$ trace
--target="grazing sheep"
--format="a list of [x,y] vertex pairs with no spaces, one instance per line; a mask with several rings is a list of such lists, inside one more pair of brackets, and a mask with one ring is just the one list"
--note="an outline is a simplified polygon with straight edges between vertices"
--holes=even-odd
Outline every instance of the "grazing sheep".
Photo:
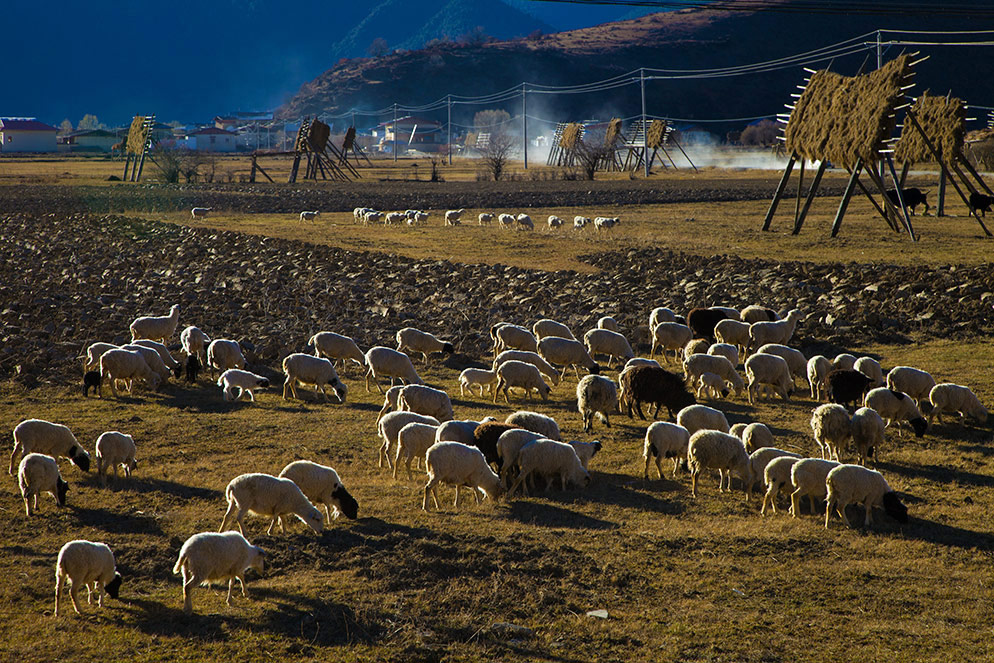
[[592,442],[584,442],[572,440],[568,444],[573,448],[581,462],[582,467],[586,470],[589,468],[589,463],[596,454],[601,450],[603,446],[601,442],[596,440]]
[[114,397],[117,398],[116,380],[127,380],[129,393],[131,393],[134,379],[143,379],[150,389],[157,390],[161,381],[160,375],[152,370],[140,352],[121,349],[113,349],[104,353],[100,358],[101,392],[103,384],[109,384]]
[[693,384],[705,373],[713,373],[718,375],[733,387],[737,396],[745,389],[745,384],[730,360],[723,356],[698,353],[685,357],[683,365],[685,373],[689,383]]
[[987,418],[987,411],[973,392],[968,387],[951,383],[939,383],[931,389],[929,395],[929,400],[933,406],[929,414],[928,421],[930,426],[934,417],[941,423],[941,416],[943,412],[950,413],[959,413],[962,424],[965,417],[969,416],[981,423],[985,423]]
[[95,452],[97,471],[102,486],[106,486],[106,472],[113,470],[115,484],[118,476],[117,469],[119,465],[123,468],[124,476],[130,479],[131,473],[138,467],[135,459],[136,447],[133,436],[116,431],[108,431],[101,434],[97,439],[95,445]]
[[182,574],[183,584],[184,610],[186,614],[192,613],[192,589],[197,585],[215,581],[228,580],[227,605],[231,606],[231,595],[234,579],[239,580],[242,596],[247,598],[247,593],[244,583],[245,572],[251,568],[262,574],[264,566],[265,553],[261,548],[252,545],[239,532],[227,532],[221,533],[205,532],[191,536],[183,545],[173,569],[174,576]]
[[772,386],[775,392],[786,402],[793,393],[793,382],[788,364],[783,358],[776,355],[759,353],[749,356],[745,363],[745,370],[748,381],[748,396],[750,405],[754,403],[764,385]]
[[750,324],[736,320],[726,318],[720,321],[715,325],[714,332],[716,340],[721,343],[735,346],[740,352],[744,353],[749,344],[749,334]]
[[529,215],[521,213],[516,216],[515,220],[518,226],[526,230],[534,230],[534,224]]
[[69,484],[62,479],[56,460],[51,456],[40,453],[28,453],[22,459],[18,467],[18,483],[25,506],[26,514],[29,518],[38,507],[38,495],[45,492],[50,493],[55,499],[58,506],[65,506]]
[[617,385],[611,379],[598,375],[588,375],[581,379],[577,386],[577,407],[583,418],[583,428],[586,433],[592,430],[593,420],[595,414],[601,419],[606,426],[610,427],[609,415],[618,411],[618,392]]
[[464,396],[467,388],[472,396],[473,392],[473,386],[479,386],[480,390],[480,396],[482,399],[485,386],[488,393],[492,390],[493,385],[497,382],[498,378],[496,371],[474,368],[467,368],[462,371],[459,378],[460,388],[460,395]]
[[[402,225],[407,220],[413,223],[413,216],[409,220],[405,213],[399,212],[391,212],[386,214],[384,221],[384,225]],[[446,225],[458,225],[458,221],[453,224],[446,223]]]
[[889,389],[902,392],[910,396],[920,408],[928,399],[931,389],[937,384],[934,378],[927,372],[919,369],[907,366],[899,366],[894,368],[887,374],[886,385]]
[[690,435],[689,431],[681,425],[667,422],[654,422],[647,428],[643,450],[644,468],[644,479],[649,480],[650,456],[654,458],[659,478],[662,479],[661,465],[664,458],[673,458],[673,470],[672,475],[675,479],[680,462],[687,458]]
[[774,457],[765,467],[763,475],[764,484],[766,488],[761,509],[761,515],[765,515],[768,506],[772,507],[773,514],[777,512],[776,499],[782,489],[791,484],[791,472],[793,467],[801,458],[796,455]]
[[536,440],[548,438],[540,433],[522,428],[512,428],[508,429],[502,429],[497,440],[496,449],[498,460],[497,465],[503,486],[508,489],[517,476],[517,460],[520,450],[526,445]]
[[589,330],[584,336],[584,343],[590,356],[595,357],[597,353],[609,356],[609,366],[613,365],[615,358],[619,358],[623,361],[633,358],[635,354],[627,340],[623,335],[609,329],[600,328]]
[[428,498],[430,494],[437,510],[439,507],[437,497],[437,484],[442,483],[454,485],[456,489],[454,505],[458,509],[461,486],[470,486],[478,504],[480,500],[480,491],[492,500],[498,499],[501,491],[500,479],[488,464],[483,454],[479,449],[456,442],[439,442],[430,447],[426,453],[426,466],[429,479],[424,488],[423,510],[428,512]]
[[676,314],[670,308],[661,306],[653,309],[650,314],[649,323],[649,329],[652,330],[661,322],[676,322]]
[[595,217],[593,222],[596,230],[608,230],[619,224],[621,220],[617,217]]
[[88,472],[90,468],[90,456],[78,442],[69,428],[63,425],[37,419],[29,419],[20,422],[13,430],[14,447],[11,454],[8,474],[13,475],[15,464],[19,456],[34,453],[44,454],[54,458],[65,457],[84,472]]
[[534,324],[532,329],[536,339],[540,340],[546,337],[551,336],[576,340],[570,328],[565,325],[554,320],[548,319],[541,319]]
[[776,344],[767,344],[760,347],[756,353],[770,354],[779,356],[787,362],[793,380],[800,378],[802,384],[807,385],[807,360],[800,351],[784,345]]
[[875,410],[865,407],[860,407],[853,416],[851,422],[852,437],[857,456],[857,462],[862,465],[866,465],[867,459],[874,457],[879,458],[879,450],[885,440],[885,424],[883,420]]
[[739,352],[736,345],[725,343],[714,343],[709,346],[706,352],[708,355],[725,357],[733,367],[737,367],[739,363]]
[[510,228],[515,225],[516,221],[515,216],[510,214],[503,213],[498,215],[498,221],[501,228],[504,229]]
[[364,225],[374,224],[378,223],[385,218],[385,214],[381,212],[374,210],[369,210],[364,213],[363,217],[363,221]]
[[827,494],[826,477],[830,471],[842,464],[836,461],[812,458],[805,458],[796,462],[791,469],[791,482],[793,489],[791,496],[791,516],[797,518],[800,514],[800,501],[806,495],[809,500],[811,513],[816,513],[815,500],[823,500]]
[[[538,474],[548,477],[559,476],[563,491],[567,489],[568,484],[583,488],[589,486],[590,474],[583,466],[573,446],[553,440],[539,439],[524,446],[518,453],[517,462],[519,474],[508,492],[508,496],[512,495],[521,485],[526,483],[532,474]],[[546,483],[546,490],[551,489],[552,481]]]
[[248,394],[249,400],[254,402],[253,389],[270,387],[270,381],[265,377],[246,371],[238,369],[228,369],[218,378],[217,385],[222,387],[224,401],[240,401],[243,395]]
[[652,366],[658,368],[662,368],[660,364],[656,360],[639,357],[635,357],[627,361],[622,371],[635,366]]
[[579,216],[575,216],[573,224],[574,230],[580,230],[592,222],[588,217]]
[[826,502],[825,527],[828,529],[832,511],[835,510],[847,527],[851,526],[845,513],[846,507],[851,504],[863,503],[865,511],[865,527],[872,525],[872,508],[883,508],[885,512],[900,523],[905,523],[909,521],[907,509],[879,472],[857,465],[840,465],[829,472],[826,478],[827,494]]
[[707,354],[707,351],[712,344],[706,339],[693,339],[684,346],[682,351],[685,358],[693,354]]
[[445,225],[459,225],[462,215],[465,211],[465,209],[460,209],[456,210],[450,210],[445,213],[444,217],[445,221]]
[[561,441],[561,434],[559,425],[553,418],[539,413],[525,410],[521,410],[506,416],[505,423],[515,427],[524,429],[539,433],[545,438]]
[[774,442],[773,434],[765,424],[757,422],[753,422],[745,426],[739,436],[742,440],[748,452],[751,453],[756,450],[765,447],[772,447]]
[[875,388],[885,385],[885,379],[880,364],[873,358],[864,356],[857,359],[854,364],[854,369],[864,374],[872,380],[871,387]]
[[453,410],[450,398],[446,392],[422,385],[407,385],[400,390],[398,397],[398,411],[410,411],[433,417],[440,422],[448,421],[453,419]]
[[520,427],[516,425],[493,420],[483,422],[473,430],[473,440],[468,444],[479,449],[488,463],[494,465],[499,472],[502,468],[502,461],[497,450],[497,445],[500,437],[504,432]]
[[559,217],[554,215],[550,215],[547,220],[547,223],[550,230],[553,230],[559,228],[563,225],[563,220]]
[[324,525],[322,515],[306,498],[297,485],[292,480],[261,473],[247,473],[239,476],[230,481],[225,491],[228,507],[218,531],[223,533],[232,524],[237,523],[239,531],[244,536],[243,521],[246,514],[252,513],[271,518],[267,534],[272,536],[274,527],[278,520],[281,532],[286,533],[284,516],[293,514],[317,533],[322,532]]
[[99,371],[88,371],[84,374],[83,381],[84,398],[88,397],[89,390],[92,389],[97,397],[100,397],[100,393],[101,379]]
[[141,339],[159,340],[163,343],[173,335],[178,325],[180,305],[172,305],[168,316],[146,316],[135,319],[130,326],[132,340]]
[[496,357],[493,363],[493,370],[496,371],[500,365],[507,361],[513,360],[522,361],[533,365],[538,368],[542,375],[550,380],[554,386],[559,384],[561,380],[559,372],[540,355],[535,352],[516,350],[505,350]]
[[333,518],[337,519],[340,514],[344,514],[348,519],[357,519],[358,503],[345,487],[338,474],[333,468],[304,460],[290,462],[280,473],[279,477],[293,481],[307,498],[315,505],[322,504],[324,507],[328,525]]
[[365,358],[362,352],[352,338],[332,332],[323,331],[315,334],[308,340],[308,347],[314,346],[314,355],[331,360],[334,365],[340,360],[343,370],[348,359],[365,369]]
[[835,369],[829,373],[827,380],[829,387],[829,397],[832,402],[846,405],[851,403],[854,407],[861,401],[872,384],[872,379],[864,374],[853,369]]
[[579,379],[578,367],[581,366],[587,369],[590,374],[596,374],[600,373],[600,367],[590,356],[585,346],[577,340],[558,337],[545,337],[538,342],[537,353],[550,364],[564,366],[561,376],[563,380],[569,367],[573,366],[577,379]]
[[401,352],[422,353],[426,366],[428,362],[428,354],[437,352],[451,354],[455,351],[451,342],[443,341],[431,334],[412,327],[405,327],[397,332],[396,339],[398,344],[397,350]]
[[725,383],[724,378],[714,373],[706,372],[699,375],[696,393],[698,399],[702,398],[706,395],[715,400],[727,397],[730,392]]
[[221,372],[233,368],[244,369],[246,365],[246,361],[241,349],[241,347],[237,341],[228,339],[215,339],[208,344],[207,355],[207,366],[214,370]]
[[687,324],[693,332],[695,338],[703,338],[708,340],[709,344],[715,341],[715,327],[719,321],[730,318],[725,311],[715,308],[695,308],[690,311],[687,316]]
[[321,212],[314,210],[316,211],[301,211],[299,217],[300,221],[315,221]]
[[792,309],[785,319],[774,322],[757,322],[750,325],[748,349],[757,348],[768,343],[788,345],[795,331],[802,314],[799,309]]
[[508,393],[509,388],[514,387],[525,389],[525,401],[530,401],[532,388],[537,390],[543,401],[547,401],[551,389],[544,381],[538,368],[532,364],[515,360],[503,362],[497,369],[498,380],[494,392],[494,403],[496,403],[500,392],[505,396],[505,402],[509,404]]
[[669,363],[668,349],[674,351],[674,361],[679,360],[679,354],[682,350],[693,338],[693,332],[688,326],[675,322],[661,322],[652,329],[652,340],[650,358],[654,357],[657,348],[659,348],[665,363]]
[[732,472],[738,474],[744,483],[744,488],[748,493],[751,481],[749,457],[741,440],[725,432],[705,428],[692,434],[688,443],[688,464],[690,469],[693,497],[697,497],[697,479],[705,469],[718,469],[720,477],[719,482],[719,492],[724,492],[726,485],[728,492],[731,492],[731,480]]
[[440,422],[433,417],[422,415],[412,412],[402,411],[404,412],[392,412],[383,416],[377,424],[377,434],[382,441],[379,451],[378,467],[383,467],[383,461],[386,460],[387,466],[392,468],[392,462],[390,453],[393,446],[397,444],[397,437],[400,430],[409,423],[416,422],[438,426]]
[[491,335],[495,342],[494,351],[495,358],[503,351],[509,349],[513,349],[537,352],[537,341],[534,335],[527,329],[521,326],[504,323],[491,329]]
[[494,214],[490,213],[480,213],[478,216],[478,225],[482,226],[491,224],[494,218]]
[[170,376],[170,372],[156,351],[147,347],[135,344],[126,344],[119,349],[141,354],[149,368],[158,375],[162,383],[166,382]]
[[811,398],[818,401],[827,400],[830,392],[829,387],[828,376],[833,370],[831,361],[822,355],[817,355],[810,358],[807,363],[807,377],[810,387]]
[[106,544],[84,540],[73,540],[63,545],[58,554],[56,569],[55,603],[54,616],[58,618],[60,607],[60,599],[66,580],[70,582],[69,594],[75,613],[81,614],[77,599],[77,587],[84,586],[87,590],[87,603],[91,604],[91,587],[95,594],[98,607],[103,607],[103,595],[105,591],[111,598],[118,599],[121,585],[123,581],[121,574],[117,572],[115,559],[112,551]]
[[209,212],[214,210],[212,207],[193,207],[191,211],[192,218],[197,219],[203,219],[207,218]]
[[86,352],[86,361],[84,365],[84,370],[87,370],[99,365],[99,358],[105,352],[112,349],[118,349],[120,346],[108,343],[98,342],[88,346]]
[[203,365],[196,355],[189,355],[187,359],[185,367],[186,379],[189,383],[196,383],[197,381],[199,371],[203,368]]
[[597,324],[597,329],[604,329],[619,333],[619,326],[616,320],[610,316],[604,316],[598,319]]
[[373,378],[374,383],[381,394],[383,390],[378,381],[379,377],[390,377],[392,387],[396,377],[408,384],[423,384],[423,380],[418,375],[408,355],[393,349],[382,346],[375,346],[367,351],[365,357],[365,363],[368,367],[365,377],[366,392],[370,392],[368,379]]
[[338,377],[333,364],[329,360],[302,353],[294,353],[286,357],[281,364],[286,377],[283,390],[283,399],[287,401],[287,389],[295,399],[299,398],[296,388],[297,384],[313,384],[315,396],[320,392],[325,402],[329,401],[324,385],[330,385],[334,390],[339,403],[344,404],[346,399],[347,387]]
[[780,319],[776,311],[757,305],[749,305],[740,311],[740,318],[742,321],[750,324],[758,322],[774,322]]
[[[746,428],[750,424],[742,422],[731,425],[728,432],[733,435],[744,441],[743,434]],[[747,451],[752,452],[747,446]]]
[[631,418],[633,408],[642,420],[646,419],[641,407],[643,402],[655,405],[654,419],[658,414],[659,408],[665,405],[671,418],[682,409],[697,402],[694,396],[689,390],[681,377],[657,366],[636,366],[625,369],[619,376],[620,392],[620,404],[624,406],[626,414]]
[[[783,457],[789,457],[799,460],[801,456],[795,453],[771,447],[762,447],[752,452],[749,457],[750,467],[750,473],[749,484],[747,488],[747,500],[751,499],[752,488],[757,480],[762,481],[765,487],[766,468],[775,459]],[[789,482],[789,471],[785,480]]]
[[684,427],[692,435],[701,430],[714,430],[729,434],[729,425],[725,416],[721,411],[703,405],[695,404],[681,409],[677,415],[677,424]]
[[393,471],[393,478],[396,479],[402,456],[404,456],[408,479],[413,478],[411,467],[411,461],[415,458],[421,459],[432,445],[436,443],[436,436],[437,426],[412,421],[399,430],[397,438],[398,442],[396,449]]
[[[171,371],[177,380],[182,376],[183,365],[173,358],[166,346],[161,343],[147,339],[140,339],[135,341],[131,345],[142,346],[154,350],[158,355],[165,367]],[[122,347],[129,349],[128,345]]]
[[833,359],[832,363],[835,370],[855,370],[855,363],[857,359],[854,355],[847,353],[840,353]]
[[465,420],[451,420],[440,424],[436,430],[435,441],[455,441],[470,445],[474,444],[474,430],[482,423],[496,421],[493,417],[486,417],[483,421]]
[[[908,421],[918,438],[923,437],[929,424],[922,416],[914,401],[907,394],[884,387],[871,390],[866,394],[863,405],[873,409],[887,422],[886,426],[890,426],[893,421]],[[898,425],[899,437],[901,434],[900,425]]]
[[812,410],[812,415],[810,423],[815,440],[821,451],[822,458],[840,460],[840,451],[845,448],[852,435],[851,420],[848,410],[841,405],[831,403],[823,404]]

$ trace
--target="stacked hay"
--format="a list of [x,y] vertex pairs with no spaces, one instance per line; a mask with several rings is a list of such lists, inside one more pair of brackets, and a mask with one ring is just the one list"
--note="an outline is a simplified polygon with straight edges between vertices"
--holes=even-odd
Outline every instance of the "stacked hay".
[[584,129],[581,123],[570,123],[564,127],[560,141],[560,147],[566,150],[575,150],[582,140]]
[[136,115],[133,120],[130,126],[126,143],[126,152],[130,154],[142,154],[147,140],[147,136],[144,125],[146,120],[145,116],[140,115]]
[[604,145],[609,148],[614,146],[621,135],[622,121],[620,118],[613,118],[608,124],[605,132]]
[[345,152],[351,151],[354,145],[356,133],[355,127],[349,127],[347,130],[343,140],[343,144],[342,151]]
[[[965,139],[966,108],[962,99],[930,96],[927,90],[915,101],[912,110],[922,129],[948,166],[961,157]],[[895,158],[903,163],[933,162],[934,158],[923,138],[910,119],[906,119],[898,142],[895,149]]]
[[310,151],[309,149],[307,141],[309,133],[310,121],[305,118],[301,123],[295,142],[294,151],[298,153]]
[[310,123],[308,134],[308,144],[313,152],[323,152],[330,136],[330,126],[316,119]]
[[667,131],[667,124],[664,120],[653,120],[649,126],[646,138],[647,143],[647,147],[654,149],[661,147],[664,141]]

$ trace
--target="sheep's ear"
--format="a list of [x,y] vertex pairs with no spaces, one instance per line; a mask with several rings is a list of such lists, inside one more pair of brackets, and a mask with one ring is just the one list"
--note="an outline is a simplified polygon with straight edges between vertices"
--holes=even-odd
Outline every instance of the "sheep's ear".
[[119,591],[123,581],[122,577],[120,573],[115,572],[114,578],[111,582],[106,584],[104,588],[109,596],[115,599],[119,599]]

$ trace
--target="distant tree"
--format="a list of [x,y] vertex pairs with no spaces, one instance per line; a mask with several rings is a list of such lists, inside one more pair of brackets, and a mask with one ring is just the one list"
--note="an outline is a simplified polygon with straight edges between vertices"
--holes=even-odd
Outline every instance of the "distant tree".
[[64,135],[69,134],[73,132],[73,125],[71,121],[67,118],[60,123],[59,128],[59,133]]
[[503,130],[499,130],[490,133],[488,143],[482,150],[482,158],[484,166],[494,181],[500,181],[505,174],[507,163],[516,142],[515,138]]
[[532,41],[541,39],[545,35],[541,29],[536,29],[527,35],[526,39]]
[[483,27],[479,25],[465,33],[458,38],[459,43],[471,46],[477,46],[485,44],[489,38]]
[[78,124],[77,126],[77,130],[82,131],[98,129],[102,126],[97,117],[92,114],[85,114]]
[[587,180],[594,180],[595,174],[600,168],[612,158],[614,151],[614,147],[603,145],[603,143],[588,143],[580,141],[576,148],[575,152],[580,169]]
[[378,37],[373,40],[367,49],[367,54],[374,58],[377,58],[381,57],[387,53],[389,49],[387,41],[383,37]]
[[742,145],[757,146],[769,146],[776,143],[779,133],[779,129],[777,123],[770,120],[763,120],[758,123],[750,126],[743,130],[739,139]]
[[492,133],[502,131],[506,124],[510,121],[511,117],[509,113],[503,110],[490,109],[477,112],[474,116],[473,123],[478,132],[485,133]]
[[153,153],[154,158],[153,162],[159,171],[163,179],[167,183],[178,183],[182,168],[182,155],[180,150],[176,149],[172,149],[156,148]]
[[433,53],[429,59],[428,64],[430,68],[438,69],[444,66],[444,60],[442,56],[437,53]]

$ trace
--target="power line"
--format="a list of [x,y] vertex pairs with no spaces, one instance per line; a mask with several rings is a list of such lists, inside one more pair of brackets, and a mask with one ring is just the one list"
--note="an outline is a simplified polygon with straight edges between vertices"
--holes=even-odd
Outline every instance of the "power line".
[[667,10],[690,9],[709,10],[717,12],[761,12],[807,14],[898,16],[915,15],[935,16],[939,11],[944,17],[953,16],[975,18],[994,18],[994,8],[968,3],[902,2],[891,2],[876,0],[791,0],[787,2],[780,0],[730,0],[726,1],[696,0],[529,0],[533,2],[544,2],[566,4],[600,5]]

